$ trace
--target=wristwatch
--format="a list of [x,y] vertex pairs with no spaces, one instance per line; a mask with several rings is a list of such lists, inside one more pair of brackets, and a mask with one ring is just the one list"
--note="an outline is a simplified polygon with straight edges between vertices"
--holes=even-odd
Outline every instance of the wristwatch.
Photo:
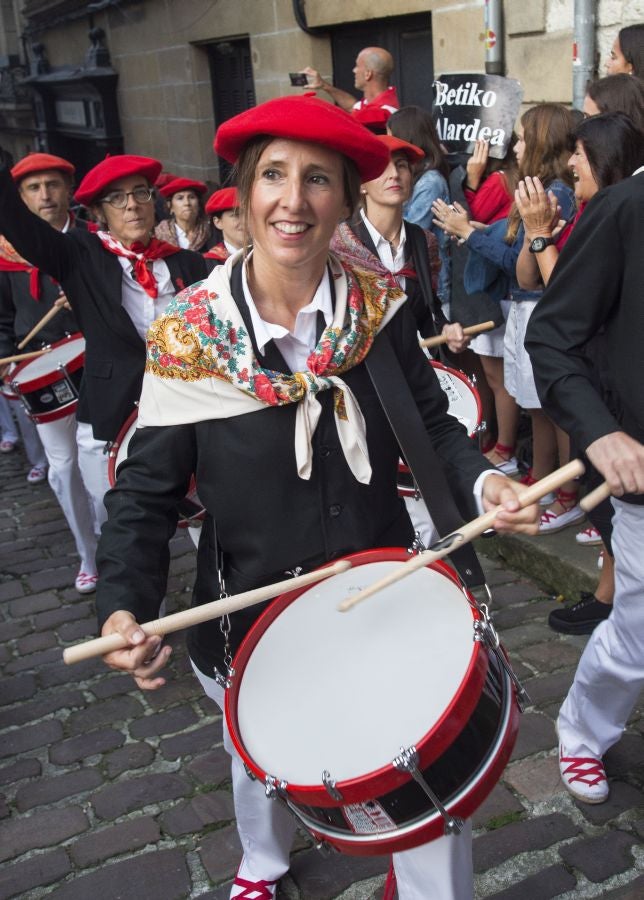
[[538,236],[532,239],[529,246],[529,252],[534,253],[541,253],[549,246],[554,244],[555,240],[551,237]]

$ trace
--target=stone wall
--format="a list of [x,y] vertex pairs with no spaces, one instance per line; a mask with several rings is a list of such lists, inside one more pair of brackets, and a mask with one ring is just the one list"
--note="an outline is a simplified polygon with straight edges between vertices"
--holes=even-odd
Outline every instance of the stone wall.
[[[193,0],[144,0],[122,4],[94,14],[94,24],[103,27],[114,68],[119,72],[118,96],[125,150],[159,156],[168,170],[205,180],[218,178],[212,147],[214,124],[212,89],[206,44],[227,38],[249,37],[257,102],[292,91],[286,74],[310,64],[331,77],[331,45],[327,35],[308,35],[297,27],[289,0]],[[505,0],[506,74],[522,81],[527,104],[546,100],[570,102],[572,94],[572,44],[573,0]],[[306,0],[308,26],[320,28],[390,15],[431,13],[435,73],[485,70],[484,0],[399,0],[395,5],[388,0]],[[88,45],[88,19],[49,29],[35,37],[46,45],[51,67],[82,64]],[[598,46],[601,56],[600,74],[614,36],[621,26],[644,20],[644,0],[598,0]]]

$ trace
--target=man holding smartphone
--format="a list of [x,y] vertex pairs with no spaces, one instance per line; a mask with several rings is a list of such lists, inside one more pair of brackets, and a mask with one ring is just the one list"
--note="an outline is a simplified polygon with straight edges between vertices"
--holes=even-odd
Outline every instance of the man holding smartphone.
[[386,49],[375,47],[369,47],[359,51],[353,71],[355,88],[363,93],[362,99],[358,100],[351,94],[334,86],[321,77],[318,71],[310,67],[303,69],[301,73],[307,77],[307,88],[315,91],[322,90],[329,94],[333,101],[344,110],[359,114],[369,107],[382,109],[389,115],[400,107],[395,87],[388,84],[394,68],[394,59]]

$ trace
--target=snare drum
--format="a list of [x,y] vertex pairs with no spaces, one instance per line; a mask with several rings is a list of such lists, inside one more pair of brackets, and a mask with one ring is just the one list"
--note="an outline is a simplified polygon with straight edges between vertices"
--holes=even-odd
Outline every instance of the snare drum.
[[312,835],[351,855],[373,855],[406,850],[444,835],[447,817],[470,817],[496,784],[509,758],[517,734],[519,710],[501,647],[494,653],[473,637],[482,614],[451,568],[439,561],[419,570],[344,614],[337,611],[339,600],[382,577],[409,558],[405,549],[369,550],[349,557],[354,568],[313,585],[278,597],[258,619],[239,647],[225,703],[226,720],[234,743],[250,775],[266,783],[267,793],[283,800]]
[[11,387],[19,396],[30,418],[39,425],[54,421],[72,414],[77,406],[84,362],[85,340],[79,332],[52,344],[50,353],[20,363],[12,374]]
[[[129,444],[137,428],[138,412],[135,408],[119,431],[115,440],[111,443],[108,456],[108,479],[111,488],[115,486],[118,466],[127,458]],[[180,527],[200,526],[205,516],[205,509],[198,498],[193,476],[188,493],[178,508],[180,519],[178,523]],[[199,541],[191,534],[196,545]]]
[[[448,398],[448,414],[456,418],[466,429],[469,437],[474,437],[479,430],[482,420],[482,407],[479,394],[473,383],[463,372],[446,366],[434,360],[428,360],[438,379],[441,388]],[[402,497],[417,497],[417,489],[408,466],[401,460],[398,467],[398,494]]]

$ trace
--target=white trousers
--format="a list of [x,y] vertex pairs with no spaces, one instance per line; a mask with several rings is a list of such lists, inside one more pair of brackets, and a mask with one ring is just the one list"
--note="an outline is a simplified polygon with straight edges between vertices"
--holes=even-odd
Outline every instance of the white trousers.
[[558,724],[560,739],[569,755],[602,758],[605,752],[620,739],[626,723],[644,685],[644,506],[636,506],[613,499],[614,510],[612,542],[615,560],[615,596],[610,617],[595,628],[581,657],[572,686],[559,713]]
[[91,501],[96,533],[100,533],[101,526],[107,519],[107,514],[104,502],[105,493],[109,490],[108,467],[108,455],[106,451],[106,442],[94,440],[91,424],[78,422],[76,436],[78,447],[78,461],[84,484]]
[[15,402],[13,406],[23,443],[25,453],[29,462],[32,467],[46,468],[48,463],[44,448],[38,434],[37,427],[27,414],[21,402]]
[[[233,745],[225,720],[223,730],[225,748],[232,758],[232,784],[237,826],[244,853],[245,868],[256,879],[277,880],[288,871],[291,847],[297,823],[294,817],[280,802],[266,799],[263,784],[248,777],[242,760]],[[471,824],[468,819],[460,836],[445,836],[411,850],[393,854],[399,900],[473,900],[473,878]],[[223,709],[225,692],[216,682],[199,671],[193,664],[193,668],[206,694]]]
[[96,573],[95,557],[97,544],[92,505],[84,484],[79,466],[79,455],[76,437],[77,424],[74,412],[66,417],[50,422],[35,425],[45,451],[49,465],[48,474],[49,483],[61,507],[73,536],[80,559],[80,571],[90,574]]
[[434,524],[425,501],[420,496],[417,500],[415,497],[404,496],[404,501],[415,532],[417,532],[425,547],[429,548],[440,536]]
[[18,434],[16,424],[10,409],[10,403],[15,402],[7,400],[4,394],[0,393],[0,440],[15,443],[18,441]]

